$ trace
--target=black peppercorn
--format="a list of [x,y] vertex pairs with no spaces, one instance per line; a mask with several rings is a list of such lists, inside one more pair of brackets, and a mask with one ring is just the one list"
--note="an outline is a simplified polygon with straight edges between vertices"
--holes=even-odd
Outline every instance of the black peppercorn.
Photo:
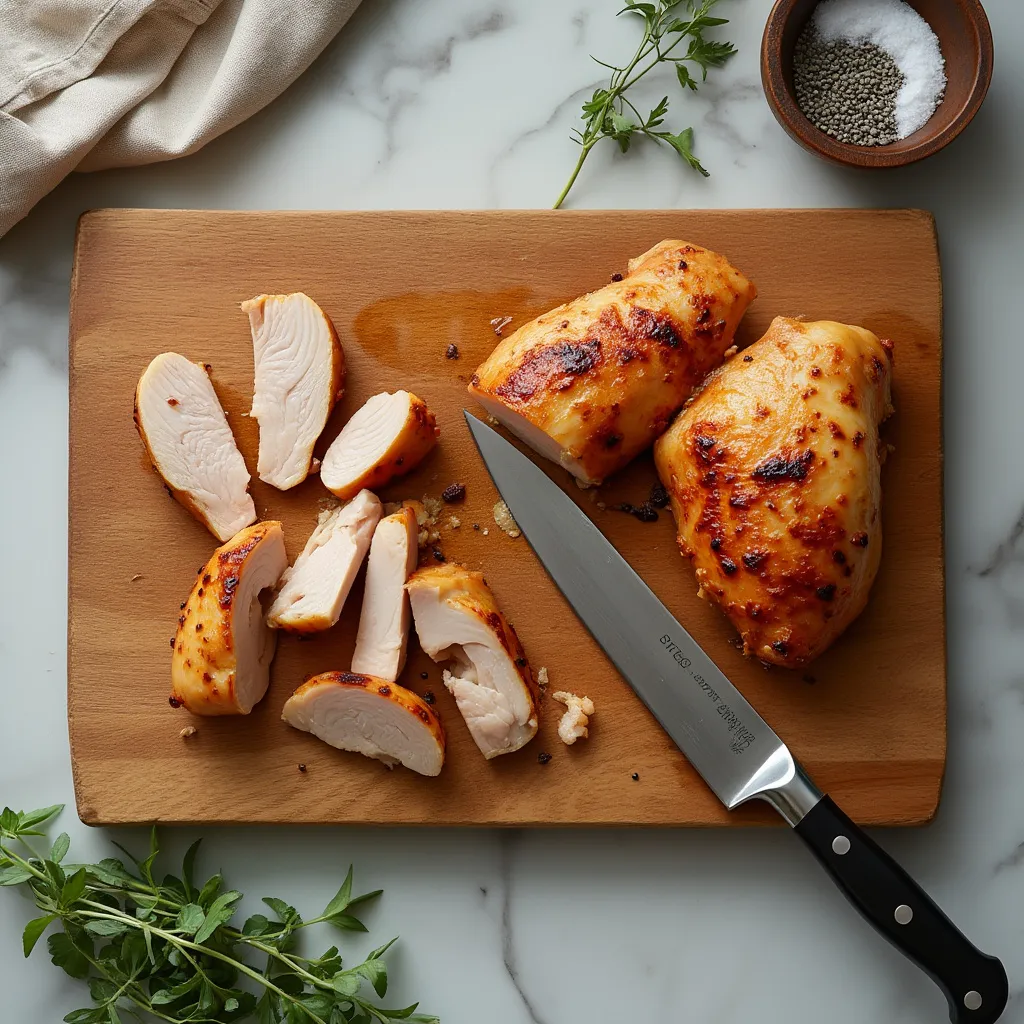
[[545,765],[551,761],[552,757],[551,753],[544,752],[540,752],[537,759],[540,764]]

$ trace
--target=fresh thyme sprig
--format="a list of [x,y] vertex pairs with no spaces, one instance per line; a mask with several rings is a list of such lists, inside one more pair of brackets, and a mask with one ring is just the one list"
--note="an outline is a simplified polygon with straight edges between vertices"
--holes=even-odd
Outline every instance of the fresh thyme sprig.
[[[416,1013],[416,1006],[386,1010],[367,997],[363,987],[367,982],[380,999],[387,993],[387,970],[382,956],[395,940],[372,951],[363,962],[346,969],[335,945],[314,959],[296,952],[298,932],[310,925],[326,921],[343,931],[367,931],[352,909],[380,894],[380,890],[353,897],[351,867],[341,888],[320,915],[307,922],[286,902],[269,896],[263,900],[274,916],[252,915],[239,930],[230,924],[243,893],[226,889],[219,873],[200,885],[193,879],[199,841],[186,852],[180,877],[166,875],[158,883],[154,865],[159,852],[154,828],[147,857],[139,860],[121,846],[135,870],[114,858],[91,865],[64,866],[71,840],[61,833],[44,857],[35,850],[27,837],[45,835],[39,828],[63,809],[57,805],[21,814],[5,808],[0,816],[0,886],[27,885],[42,915],[27,924],[22,941],[26,958],[52,923],[61,925],[46,940],[52,961],[71,976],[87,982],[94,1005],[65,1015],[67,1024],[124,1024],[125,1017],[183,1024],[229,1024],[250,1019],[262,1024],[437,1024],[437,1018]],[[247,954],[266,960],[262,969],[251,964]]]
[[614,140],[624,154],[637,134],[671,147],[692,168],[707,176],[707,172],[692,151],[693,127],[674,133],[663,127],[669,103],[666,95],[645,118],[625,93],[653,69],[665,63],[673,65],[679,85],[694,92],[706,80],[708,69],[721,66],[737,51],[731,43],[705,39],[703,33],[706,28],[727,24],[728,20],[709,15],[719,0],[656,0],[656,2],[629,2],[618,14],[638,14],[644,21],[643,37],[631,61],[624,68],[596,61],[612,71],[608,87],[598,90],[582,107],[583,130],[574,129],[573,136],[581,147],[579,159],[565,187],[554,203],[554,209],[560,207],[574,184],[589,153],[604,137]]

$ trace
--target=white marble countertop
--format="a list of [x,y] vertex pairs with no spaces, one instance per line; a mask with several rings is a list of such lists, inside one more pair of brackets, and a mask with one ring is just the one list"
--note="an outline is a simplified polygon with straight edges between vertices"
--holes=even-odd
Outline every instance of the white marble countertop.
[[[23,807],[73,799],[66,730],[64,629],[68,282],[75,220],[85,208],[104,206],[279,208],[544,207],[553,202],[577,155],[568,138],[581,99],[603,78],[587,53],[618,60],[630,42],[611,5],[569,0],[369,0],[300,82],[270,108],[189,159],[145,168],[73,177],[0,243],[0,526],[8,584],[0,589],[0,800]],[[938,990],[857,919],[788,831],[396,831],[256,828],[209,830],[204,862],[251,895],[278,894],[307,909],[319,909],[353,860],[359,884],[386,889],[382,902],[366,916],[374,938],[402,934],[392,960],[396,1004],[418,998],[448,1024],[577,1024],[594,1020],[925,1024],[946,1019]],[[882,839],[981,947],[1004,958],[1014,994],[1005,1020],[1024,1022],[1024,807],[1019,790],[1024,768],[1024,479],[1020,450],[1024,356],[1018,318],[1024,198],[1021,192],[1024,10],[1015,0],[987,0],[996,44],[996,75],[987,101],[972,127],[940,156],[902,171],[856,172],[830,167],[797,148],[774,122],[760,90],[757,43],[771,0],[727,0],[740,55],[697,96],[674,100],[673,126],[693,123],[709,180],[688,172],[666,152],[641,145],[624,160],[609,147],[594,153],[569,202],[582,207],[916,206],[936,212],[944,270],[946,475],[950,714],[948,774],[939,819],[925,830],[884,833]],[[43,947],[23,966],[19,935],[31,907],[11,891],[0,893],[0,986],[4,1021],[49,1024],[85,1001],[79,986],[49,965]],[[106,855],[110,835],[81,827],[70,810],[62,818],[80,858]],[[195,836],[191,830],[169,830],[164,841],[178,853]],[[670,80],[652,91],[679,92]]]

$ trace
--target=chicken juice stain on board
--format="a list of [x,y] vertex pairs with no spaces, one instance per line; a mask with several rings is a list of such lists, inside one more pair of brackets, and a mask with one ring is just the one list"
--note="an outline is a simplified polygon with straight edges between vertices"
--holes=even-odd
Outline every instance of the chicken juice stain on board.
[[[437,363],[439,371],[469,375],[490,353],[503,337],[508,337],[516,328],[573,296],[540,296],[530,287],[517,287],[493,291],[458,290],[433,292],[412,292],[381,299],[363,307],[355,317],[352,328],[359,345],[383,363],[396,368],[412,366],[422,370],[424,364]],[[492,319],[512,317],[499,336],[491,323]],[[457,346],[459,360],[445,358],[450,345]]]

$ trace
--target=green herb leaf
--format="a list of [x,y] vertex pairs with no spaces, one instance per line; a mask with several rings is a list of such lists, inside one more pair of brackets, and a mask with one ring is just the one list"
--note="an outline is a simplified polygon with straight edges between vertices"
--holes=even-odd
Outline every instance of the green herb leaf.
[[[89,960],[83,951],[78,948],[66,932],[59,932],[49,936],[47,943],[52,962],[74,978],[83,979],[88,976],[90,968]],[[87,950],[91,955],[91,946]]]
[[87,1008],[75,1010],[65,1015],[62,1019],[67,1024],[101,1024],[107,1020],[105,1008]]
[[51,858],[54,862],[59,863],[64,859],[70,847],[70,836],[66,833],[61,833],[55,841],[51,849]]
[[196,858],[202,839],[195,840],[188,849],[183,859],[182,878],[184,885],[186,898],[192,899],[195,890],[193,881],[195,862]]
[[350,865],[344,881],[338,892],[329,903],[323,912],[321,916],[327,918],[345,911],[351,902],[351,894],[353,878],[353,867]]
[[246,936],[259,936],[264,934],[274,928],[265,915],[260,914],[256,914],[247,919],[243,925],[242,934]]
[[330,923],[341,930],[348,931],[366,932],[368,930],[364,924],[357,918],[349,914],[338,914],[327,919]]
[[[38,832],[30,832],[59,814],[65,808],[62,803],[44,808],[28,812],[24,812],[18,816],[18,833],[22,835],[31,834],[43,834]],[[2,820],[0,820],[0,827],[3,827]]]
[[91,919],[85,925],[85,929],[89,934],[99,937],[114,937],[124,934],[128,927],[124,922],[107,919]]
[[382,997],[386,994],[388,982],[386,964],[381,959],[368,959],[357,967],[356,971],[370,982],[378,996]]
[[342,996],[351,996],[357,993],[361,985],[361,980],[359,975],[351,971],[346,971],[338,974],[332,979],[332,986],[337,993]]
[[71,877],[67,879],[61,891],[60,902],[63,907],[68,908],[84,894],[87,882],[87,868],[79,867]]
[[653,133],[657,138],[661,139],[669,145],[694,169],[706,177],[709,176],[709,172],[701,165],[699,161],[692,153],[693,129],[689,128],[675,135],[668,133]]
[[58,915],[51,914],[31,920],[26,926],[23,933],[23,946],[24,956],[27,958],[31,953],[38,940],[50,923],[56,919]]
[[221,890],[223,883],[222,876],[218,873],[209,879],[203,887],[196,902],[206,909],[210,906]]
[[207,941],[220,926],[228,922],[235,913],[235,905],[242,897],[243,893],[233,890],[222,894],[214,901],[206,912],[206,918],[195,934],[195,941],[201,944]]
[[206,920],[206,915],[202,907],[194,903],[190,903],[183,907],[176,918],[176,926],[189,936],[195,936]]
[[264,897],[262,901],[274,911],[282,923],[291,925],[297,927],[301,925],[302,920],[296,909],[278,898],[270,897]]
[[28,880],[33,877],[31,871],[16,864],[11,864],[10,866],[0,869],[0,886],[10,886],[20,884]]

